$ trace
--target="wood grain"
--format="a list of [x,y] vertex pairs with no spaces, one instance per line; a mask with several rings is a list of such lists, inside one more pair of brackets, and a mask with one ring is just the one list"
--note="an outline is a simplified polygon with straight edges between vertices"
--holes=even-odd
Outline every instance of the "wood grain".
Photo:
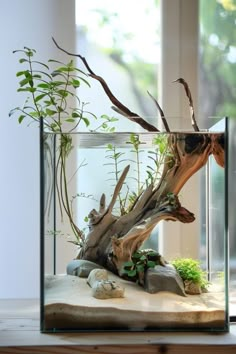
[[20,354],[34,353],[35,354],[76,354],[90,354],[94,353],[105,354],[120,354],[121,352],[125,354],[190,354],[188,353],[195,354],[208,354],[212,353],[217,354],[235,354],[236,350],[236,346],[209,346],[201,345],[197,346],[189,345],[144,345],[140,346],[136,345],[128,346],[129,345],[105,346],[55,346],[25,347],[18,347],[0,348],[0,353],[5,354],[9,353]]

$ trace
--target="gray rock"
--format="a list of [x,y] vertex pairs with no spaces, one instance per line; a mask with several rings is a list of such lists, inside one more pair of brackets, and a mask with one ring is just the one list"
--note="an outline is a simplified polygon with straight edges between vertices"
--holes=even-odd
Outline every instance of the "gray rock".
[[70,275],[74,275],[87,278],[92,270],[95,269],[103,269],[103,267],[93,262],[86,260],[79,260],[75,259],[68,263],[67,268],[67,274]]
[[124,288],[119,284],[112,280],[108,280],[108,272],[104,269],[95,269],[91,271],[87,280],[87,283],[91,286],[92,290],[92,296],[98,299],[102,299],[117,298],[124,297]]
[[147,292],[152,293],[156,293],[162,291],[168,291],[182,296],[186,296],[184,288],[184,284],[182,279],[177,272],[174,266],[167,264],[166,266],[162,266],[158,265],[153,268],[148,269],[145,275],[144,288]]

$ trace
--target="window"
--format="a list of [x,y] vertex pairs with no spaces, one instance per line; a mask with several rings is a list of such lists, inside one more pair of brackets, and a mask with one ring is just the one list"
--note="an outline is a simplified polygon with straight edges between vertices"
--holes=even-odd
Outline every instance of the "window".
[[[138,2],[134,0],[126,1],[112,2],[104,0],[98,2],[93,0],[83,1],[77,0],[76,5],[78,39],[77,43],[79,50],[83,52],[89,62],[96,73],[102,76],[108,83],[112,91],[120,100],[134,111],[148,118],[156,115],[156,109],[148,96],[147,91],[151,92],[153,96],[157,97],[157,77],[158,67],[160,63],[160,6],[158,0],[144,1]],[[107,103],[96,104],[96,111],[101,110],[101,114],[111,106],[108,100]],[[113,110],[110,114],[114,114]]]
[[[236,117],[236,107],[235,103],[236,93],[236,78],[235,74],[236,64],[236,48],[235,43],[236,35],[235,31],[236,19],[236,2],[233,0],[207,0],[209,1],[200,0],[199,5],[199,25],[200,29],[199,44],[199,114],[205,127],[210,127],[212,120],[208,117],[222,116]],[[230,256],[230,316],[236,316],[235,301],[236,263],[236,246],[235,233],[236,227],[234,203],[236,197],[235,188],[229,189],[229,234]],[[229,179],[230,186],[234,186],[235,176],[235,140],[233,136],[235,129],[235,123],[231,118],[230,125],[231,138],[230,136]],[[224,208],[224,201],[218,187],[215,185],[214,192],[217,194],[218,204],[223,213]],[[221,245],[215,244],[214,250],[219,256],[218,258],[220,262],[220,251]],[[214,180],[216,181],[222,178],[219,170],[215,171]],[[218,230],[223,231],[223,225],[218,225]]]
[[[188,82],[194,99],[195,111],[200,128],[209,128],[212,124],[208,117],[217,116],[236,116],[235,96],[236,78],[234,74],[236,62],[235,31],[236,5],[235,0],[193,0],[127,1],[114,2],[89,0],[85,2],[77,0],[78,47],[83,49],[84,53],[95,72],[107,80],[114,94],[125,104],[144,116],[149,117],[158,116],[146,93],[147,88],[156,97],[161,104],[167,117],[189,117],[188,103],[181,87],[171,81],[183,76]],[[160,253],[167,255],[171,258],[178,253],[182,255],[191,253],[192,258],[200,258],[203,241],[194,236],[186,239],[186,235],[196,235],[200,233],[195,223],[184,227],[180,224],[163,223],[159,241]],[[199,186],[204,177],[199,174],[193,177],[181,194],[187,203],[186,207],[198,214],[203,207],[199,191]],[[230,241],[231,257],[231,285],[236,279],[236,242],[232,237]],[[99,88],[96,94],[100,103],[96,108],[102,114],[110,105]],[[236,230],[235,217],[231,216],[231,229]],[[236,196],[233,191],[231,198],[235,201]],[[219,200],[221,195],[215,187]],[[173,227],[175,235],[173,240]],[[187,196],[191,193],[191,199]],[[175,254],[171,253],[174,248]]]

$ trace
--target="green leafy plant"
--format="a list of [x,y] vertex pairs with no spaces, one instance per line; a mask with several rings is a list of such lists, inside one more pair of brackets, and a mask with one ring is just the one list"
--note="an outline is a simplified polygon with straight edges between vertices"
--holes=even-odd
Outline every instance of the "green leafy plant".
[[99,131],[108,133],[112,133],[115,132],[115,128],[114,126],[110,126],[110,123],[114,123],[114,122],[118,121],[118,119],[114,117],[109,117],[108,115],[104,114],[100,116],[99,120],[100,122],[98,126],[97,127],[93,129],[93,132]]
[[[45,128],[50,132],[58,134],[59,142],[57,153],[56,170],[56,189],[61,215],[66,214],[70,223],[73,233],[76,239],[75,244],[82,246],[84,239],[84,232],[78,228],[74,221],[73,214],[73,196],[71,200],[68,193],[68,184],[70,180],[67,175],[67,164],[68,158],[73,148],[73,139],[70,133],[79,129],[82,123],[85,128],[89,129],[91,120],[97,120],[96,115],[86,110],[85,108],[87,104],[80,99],[77,92],[82,85],[90,86],[86,74],[75,66],[73,60],[66,63],[51,59],[46,63],[35,60],[36,51],[25,46],[23,49],[14,51],[14,53],[22,55],[19,61],[23,68],[15,74],[19,80],[19,85],[17,91],[24,94],[25,98],[24,103],[22,107],[18,106],[10,111],[9,116],[17,115],[20,125],[25,119],[29,118],[30,122],[43,123]],[[109,125],[118,119],[111,118],[106,115],[102,115],[97,127],[94,131],[102,130],[108,132],[115,130]],[[49,159],[48,164],[52,163],[48,142],[45,138],[44,142],[45,150],[45,157]],[[46,204],[50,205],[52,198],[50,195],[52,192],[52,188],[46,198]],[[85,164],[83,163],[79,168]]]
[[137,184],[137,196],[139,196],[140,195],[142,191],[141,184],[141,166],[142,162],[140,160],[140,154],[144,151],[140,149],[140,145],[143,143],[140,140],[139,135],[134,133],[131,133],[130,135],[130,139],[127,143],[127,144],[131,144],[133,148],[134,149],[130,151],[133,152],[135,156],[135,166],[136,164],[135,171],[138,177],[134,177],[135,180]]
[[[122,170],[120,166],[123,162],[128,161],[122,157],[126,154],[123,152],[118,151],[116,147],[112,144],[108,144],[107,147],[106,154],[105,158],[110,161],[104,164],[106,166],[112,166],[112,170],[108,172],[111,176],[110,180],[114,182],[114,185],[116,185],[119,179]],[[127,188],[127,192],[125,196],[126,197],[122,197],[121,191],[118,195],[119,205],[119,209],[120,215],[123,215],[127,213],[126,203],[127,201],[129,187],[128,187],[126,183]]]
[[[133,207],[145,188],[152,184],[154,188],[157,184],[161,175],[163,166],[167,158],[171,159],[172,155],[169,151],[168,147],[166,134],[157,134],[152,140],[153,150],[146,151],[140,147],[145,144],[140,139],[139,134],[131,133],[130,138],[126,143],[132,146],[126,158],[126,154],[124,151],[117,149],[116,145],[110,144],[107,145],[106,154],[105,158],[109,161],[103,165],[111,167],[108,173],[112,177],[107,179],[114,182],[113,187],[117,184],[121,173],[124,167],[124,162],[129,163],[132,167],[133,175],[129,178],[136,182],[130,184],[125,181],[126,190],[119,193],[118,197],[119,205],[119,215],[127,214]],[[142,164],[149,159],[150,161],[149,165],[145,163],[146,172],[146,176],[142,174]],[[171,199],[171,194],[170,192],[167,199]]]
[[[89,104],[80,100],[77,91],[83,84],[90,87],[88,79],[88,75],[76,67],[72,59],[67,64],[50,58],[47,63],[35,60],[36,51],[25,46],[23,50],[17,50],[12,53],[19,53],[24,56],[19,59],[19,63],[25,67],[15,74],[19,79],[19,86],[17,91],[26,94],[26,98],[22,107],[16,107],[10,111],[9,115],[18,114],[18,120],[21,124],[25,118],[39,122],[41,118],[50,131],[63,133],[63,123],[66,123],[66,130],[69,132],[75,130],[82,122],[88,129],[91,123],[91,119],[96,120],[99,118],[95,115],[84,108]],[[107,115],[101,115],[98,126],[93,130],[96,131],[100,130],[112,132],[116,129],[109,124],[114,123],[118,119]]]
[[[83,83],[88,86],[91,86],[87,80],[87,75],[75,66],[72,60],[65,64],[56,60],[51,59],[46,63],[35,60],[36,50],[25,47],[23,50],[17,50],[13,52],[23,54],[23,57],[19,59],[19,63],[25,67],[22,70],[17,72],[16,76],[19,78],[19,85],[18,92],[22,92],[27,94],[23,107],[16,107],[9,114],[18,113],[18,120],[20,124],[27,117],[34,121],[38,121],[42,119],[47,127],[54,132],[62,132],[62,126],[64,122],[70,123],[74,123],[71,129],[75,129],[82,121],[86,127],[90,124],[89,118],[85,115],[90,115],[90,117],[96,118],[93,114],[84,110],[86,103],[81,102],[75,91]],[[75,107],[69,106],[69,99],[74,99],[76,103]]]
[[113,181],[115,186],[119,179],[121,173],[124,167],[122,163],[126,162],[130,164],[135,164],[134,172],[137,172],[137,177],[130,177],[137,182],[137,190],[131,189],[125,181],[124,185],[126,186],[126,192],[118,194],[119,207],[119,211],[120,215],[127,214],[141,193],[141,189],[139,192],[141,182],[140,177],[140,167],[141,162],[139,160],[139,144],[140,146],[139,136],[132,133],[130,135],[130,140],[126,143],[134,145],[134,150],[129,151],[132,153],[135,152],[136,160],[131,160],[130,158],[126,158],[125,152],[119,151],[115,145],[111,144],[107,144],[106,157],[109,161],[103,165],[107,166],[111,166],[113,168],[108,172],[111,177],[109,180]]
[[123,267],[123,273],[131,280],[136,280],[142,285],[143,285],[144,279],[144,274],[148,268],[154,268],[157,264],[161,264],[164,265],[164,261],[158,252],[155,251],[151,249],[146,249],[148,250],[139,250],[133,254],[130,261],[124,262]]
[[208,282],[206,278],[206,272],[203,271],[200,264],[200,261],[192,259],[193,258],[178,258],[174,260],[173,259],[172,263],[174,267],[175,267],[183,281],[188,280],[200,285],[202,289],[206,289],[208,285]]

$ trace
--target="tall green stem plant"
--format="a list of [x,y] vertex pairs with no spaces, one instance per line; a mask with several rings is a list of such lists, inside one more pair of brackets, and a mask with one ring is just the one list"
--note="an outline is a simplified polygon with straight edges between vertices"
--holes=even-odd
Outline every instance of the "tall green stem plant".
[[[59,137],[59,145],[57,153],[56,170],[56,179],[55,183],[61,214],[65,212],[68,218],[73,232],[76,238],[76,243],[81,245],[84,240],[84,234],[77,226],[73,218],[72,204],[71,204],[68,192],[67,161],[70,154],[73,149],[72,138],[70,133],[77,130],[82,122],[88,129],[91,119],[98,119],[94,114],[85,110],[85,103],[82,102],[76,92],[82,84],[90,86],[86,74],[75,66],[72,60],[65,64],[65,63],[50,59],[47,64],[35,60],[36,51],[25,46],[24,49],[13,51],[22,55],[18,62],[25,67],[15,75],[19,78],[19,86],[17,91],[26,94],[26,98],[23,107],[15,107],[8,115],[18,114],[18,121],[20,124],[27,118],[38,123],[42,120],[46,129]],[[107,116],[102,116],[102,123],[99,123],[97,130],[101,126],[104,130],[109,129],[109,123],[116,120]],[[75,102],[74,106],[68,105],[71,100]],[[48,202],[52,199],[48,197]]]

